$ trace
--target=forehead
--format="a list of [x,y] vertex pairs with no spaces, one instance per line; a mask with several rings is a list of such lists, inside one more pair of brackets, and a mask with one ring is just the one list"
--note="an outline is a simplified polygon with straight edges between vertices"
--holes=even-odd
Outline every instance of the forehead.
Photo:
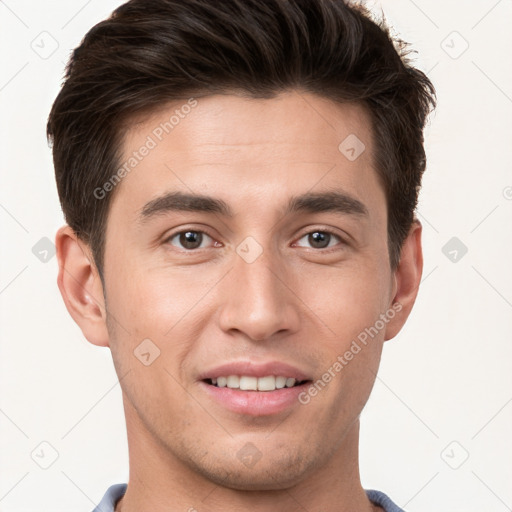
[[331,149],[337,157],[339,143],[351,134],[366,145],[366,155],[371,154],[372,136],[370,117],[365,106],[353,103],[338,103],[323,97],[299,91],[287,91],[268,99],[255,98],[234,94],[214,95],[197,98],[189,98],[163,105],[152,113],[129,123],[124,142],[124,150],[130,150],[149,135],[158,145],[172,143],[172,139],[178,139],[180,144],[188,138],[189,146],[202,146],[202,156],[214,156],[218,147],[223,146],[222,152],[228,151],[236,152],[236,146],[246,146],[258,144],[302,145],[305,151],[298,154],[306,156],[313,146],[322,145]]
[[178,190],[189,193],[216,195],[228,203],[239,201],[241,206],[263,201],[268,209],[274,203],[278,203],[309,190],[320,191],[344,188],[360,198],[377,194],[383,200],[383,190],[372,190],[380,186],[373,167],[373,145],[370,118],[362,106],[351,104],[339,104],[309,93],[290,91],[269,99],[255,99],[231,94],[210,96],[180,101],[164,106],[150,116],[133,123],[125,136],[121,164],[127,171],[119,184],[113,202],[121,202],[128,215],[128,208],[140,212],[148,201],[167,191]]

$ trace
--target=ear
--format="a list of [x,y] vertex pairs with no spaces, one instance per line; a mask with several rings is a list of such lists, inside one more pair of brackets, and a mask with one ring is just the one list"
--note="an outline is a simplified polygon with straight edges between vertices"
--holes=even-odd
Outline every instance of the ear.
[[402,328],[406,321],[411,311],[416,299],[421,279],[423,268],[423,258],[421,242],[422,225],[419,220],[414,219],[408,235],[402,246],[400,262],[394,273],[393,300],[389,307],[395,311],[395,316],[387,323],[384,340],[386,341],[396,336]]
[[95,345],[102,346],[109,346],[108,330],[106,324],[106,315],[102,283],[93,259],[89,246],[79,239],[70,226],[66,225],[58,230],[55,241],[59,270],[57,283],[68,311],[81,330],[88,341]]

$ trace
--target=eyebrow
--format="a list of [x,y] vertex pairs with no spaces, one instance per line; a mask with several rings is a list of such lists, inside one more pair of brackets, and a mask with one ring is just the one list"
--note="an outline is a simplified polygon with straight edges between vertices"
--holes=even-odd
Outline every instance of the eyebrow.
[[[209,196],[186,193],[176,191],[164,194],[148,202],[141,210],[139,220],[144,223],[157,216],[174,211],[201,212],[221,215],[227,217],[233,217],[233,212],[229,205],[223,200]],[[291,198],[285,210],[284,215],[303,212],[308,213],[333,212],[363,217],[369,215],[367,207],[359,200],[343,192],[330,191],[319,193],[307,193]]]

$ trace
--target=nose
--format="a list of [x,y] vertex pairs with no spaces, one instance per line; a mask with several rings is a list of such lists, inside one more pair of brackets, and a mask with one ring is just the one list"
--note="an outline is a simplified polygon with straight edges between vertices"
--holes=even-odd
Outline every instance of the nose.
[[279,335],[284,336],[298,331],[301,317],[299,309],[300,299],[293,288],[293,284],[289,282],[290,271],[286,271],[284,264],[271,255],[269,250],[265,250],[255,261],[249,262],[236,255],[234,266],[223,281],[222,301],[219,318],[220,326],[225,332],[242,332],[253,341],[264,341]]

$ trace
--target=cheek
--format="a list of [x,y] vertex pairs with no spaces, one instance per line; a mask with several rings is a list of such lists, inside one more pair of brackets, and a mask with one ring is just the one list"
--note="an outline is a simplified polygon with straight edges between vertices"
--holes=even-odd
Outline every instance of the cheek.
[[334,334],[338,344],[345,344],[356,338],[363,331],[374,324],[386,307],[386,299],[388,292],[387,279],[377,267],[366,262],[348,264],[344,267],[326,270],[326,268],[319,267],[309,273],[307,284],[303,283],[301,296],[305,297],[304,302]]
[[181,374],[182,362],[190,351],[191,330],[187,330],[188,336],[183,336],[183,327],[186,326],[187,316],[200,297],[195,285],[187,287],[185,275],[182,279],[170,276],[164,272],[154,272],[143,267],[138,269],[126,266],[107,287],[110,299],[108,308],[112,354],[117,373],[124,380],[123,390],[129,399],[130,404],[137,410],[137,414],[149,424],[159,424],[162,411],[170,410],[179,416],[186,405],[186,400],[179,382],[184,380]]
[[[150,385],[156,388],[158,379],[164,379],[160,384],[176,393],[180,393],[180,387],[174,387],[176,383],[166,371],[171,372],[173,377],[181,381],[186,381],[187,362],[206,323],[211,317],[212,312],[211,301],[215,295],[215,284],[219,282],[219,277],[209,272],[199,272],[192,267],[172,268],[149,268],[141,264],[141,268],[126,268],[107,289],[112,298],[109,311],[114,330],[110,333],[111,347],[119,375],[131,371],[144,388]],[[148,368],[144,366],[144,359],[154,360]],[[161,376],[158,367],[164,372]],[[210,288],[211,292],[205,295]]]
[[111,311],[120,321],[124,320],[127,328],[133,335],[146,336],[153,335],[160,339],[170,336],[175,326],[195,311],[200,304],[207,290],[218,280],[213,276],[198,272],[191,267],[183,268],[148,268],[146,264],[136,268],[132,267],[130,272],[124,272],[118,276],[109,291],[112,295],[112,304]]

